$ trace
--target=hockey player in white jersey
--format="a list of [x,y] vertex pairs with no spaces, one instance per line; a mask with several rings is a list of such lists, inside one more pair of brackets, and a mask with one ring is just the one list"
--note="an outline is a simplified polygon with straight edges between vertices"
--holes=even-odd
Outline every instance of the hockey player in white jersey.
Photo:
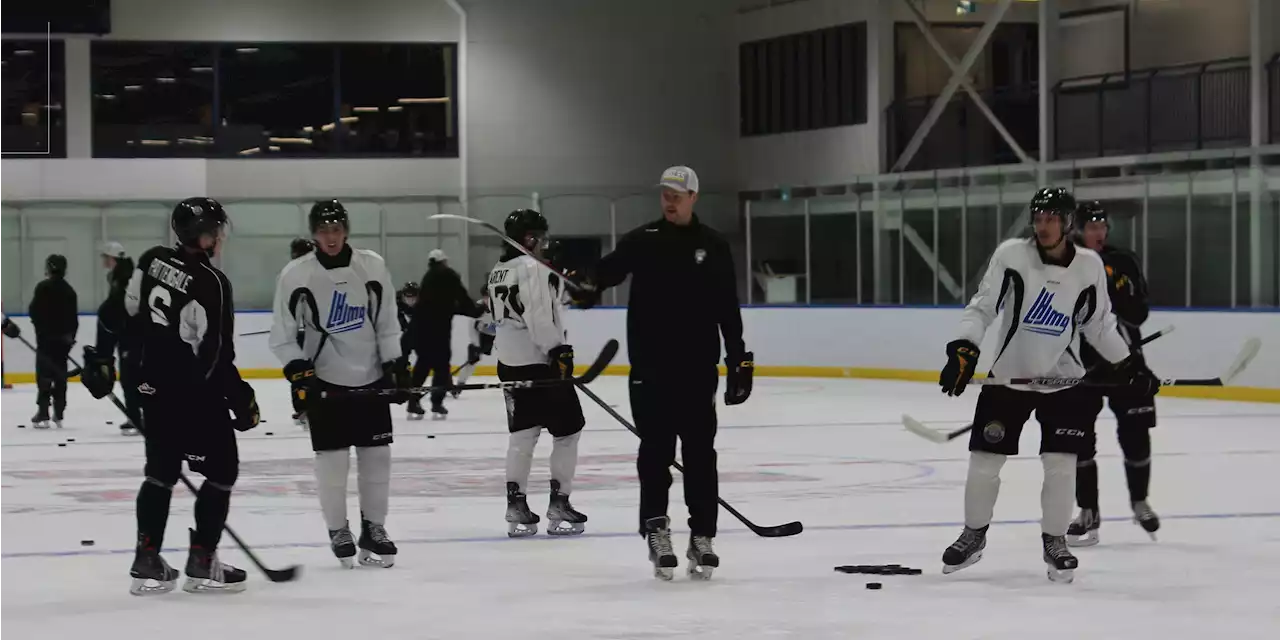
[[[406,360],[402,357],[394,287],[382,257],[374,252],[348,246],[349,216],[340,202],[334,200],[315,203],[308,219],[317,250],[290,262],[278,276],[270,349],[284,365],[284,372],[298,401],[305,405],[315,457],[317,488],[332,550],[346,568],[358,552],[360,564],[387,567],[394,565],[397,549],[386,533],[391,467],[392,420],[387,397],[343,393],[363,389],[406,388],[411,384]],[[351,446],[356,448],[358,489],[361,515],[361,534],[357,544],[348,525],[346,500]],[[391,397],[392,402],[405,403],[408,392]],[[296,341],[297,331],[306,332],[302,346]]]
[[[484,356],[491,354],[495,339],[496,323],[494,319],[487,286],[482,291],[482,299],[477,302],[482,311],[480,316],[472,321],[469,330],[469,343],[467,349],[467,360],[460,368],[456,378],[456,385],[464,385],[474,373],[476,366]],[[460,390],[452,390],[452,394],[455,399],[460,395]]]
[[[546,428],[554,438],[550,461],[550,493],[547,534],[554,535],[582,534],[587,517],[573,508],[569,499],[576,470],[578,441],[585,422],[577,393],[570,382],[555,385],[505,390],[508,423],[510,435],[506,461],[507,513],[508,533],[512,538],[537,534],[538,516],[528,509],[526,494],[534,450],[542,428]],[[501,261],[490,272],[487,284],[496,330],[496,344],[499,378],[504,381],[570,379],[574,373],[573,348],[567,343],[562,321],[561,282],[535,259],[508,247]],[[540,256],[544,249],[548,223],[539,212],[527,209],[513,211],[505,221],[505,234]]]
[[[996,249],[983,280],[964,311],[956,338],[947,345],[948,361],[939,378],[943,393],[959,396],[972,378],[979,359],[979,347],[989,326],[1000,316],[999,349],[989,371],[993,377],[1080,377],[1086,374],[1079,357],[1081,335],[1094,347],[1109,368],[1100,381],[1133,387],[1137,393],[1156,393],[1159,383],[1117,332],[1103,263],[1096,252],[1074,245],[1067,237],[1077,205],[1072,195],[1062,188],[1043,188],[1035,194],[1030,207],[1034,238],[1007,240]],[[1033,411],[1041,427],[1041,457],[1045,475],[1041,494],[1043,558],[1051,581],[1070,582],[1078,562],[1067,547],[1065,537],[1071,518],[1077,458],[1092,428],[1099,396],[1081,387],[1009,387],[985,385],[979,395],[970,440],[970,455],[964,501],[965,528],[960,536],[943,554],[944,574],[960,570],[981,559],[1000,484],[999,473],[1008,456],[1017,454],[1020,432]]]

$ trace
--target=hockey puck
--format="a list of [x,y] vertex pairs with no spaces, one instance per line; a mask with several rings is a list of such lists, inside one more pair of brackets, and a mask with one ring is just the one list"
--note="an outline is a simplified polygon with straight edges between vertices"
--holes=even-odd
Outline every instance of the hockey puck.
[[882,589],[882,584],[878,582],[870,582],[866,584],[866,589],[873,590],[878,590]]
[[106,425],[112,425],[115,423],[112,421],[106,421]]
[[65,443],[57,443],[57,446],[60,447],[65,447],[68,445]]
[[22,424],[17,425],[17,428],[22,429],[22,428],[26,428],[26,425]]
[[433,435],[427,435],[427,438],[429,439],[433,439],[437,436]]
[[68,438],[67,437],[66,442],[75,442],[75,439],[73,438]]
[[90,540],[86,539],[87,540],[81,540],[80,544],[82,545],[80,546],[94,546],[95,543],[94,540]]
[[265,435],[268,436],[272,436],[274,435],[273,432],[265,432],[264,436]]

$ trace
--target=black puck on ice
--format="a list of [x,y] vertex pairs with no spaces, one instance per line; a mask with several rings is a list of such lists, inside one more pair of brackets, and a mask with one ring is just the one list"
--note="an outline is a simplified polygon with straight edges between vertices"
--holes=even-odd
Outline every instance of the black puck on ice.
[[60,447],[65,447],[68,445],[65,443],[57,443],[57,446]]
[[433,439],[437,436],[433,435],[427,435],[427,438],[429,439]]
[[870,582],[866,584],[866,589],[873,590],[878,590],[882,589],[882,584],[878,582]]
[[106,425],[112,425],[115,423],[112,421],[106,421]]
[[17,428],[22,429],[22,428],[26,428],[26,425],[22,424],[17,425]]
[[85,540],[81,540],[80,544],[82,545],[80,546],[94,546],[95,542],[92,540],[87,539]]
[[273,432],[265,432],[265,435],[268,436],[272,436],[273,434]]
[[75,442],[75,439],[73,438],[68,438],[67,437],[66,442]]

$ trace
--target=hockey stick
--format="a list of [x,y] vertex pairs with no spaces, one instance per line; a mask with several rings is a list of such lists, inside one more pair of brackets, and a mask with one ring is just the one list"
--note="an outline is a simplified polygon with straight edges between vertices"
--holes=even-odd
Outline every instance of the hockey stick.
[[[258,569],[264,573],[270,582],[286,582],[296,580],[300,573],[302,567],[295,565],[278,570],[266,567],[257,556],[229,525],[224,522],[224,530],[233,540],[240,549]],[[126,417],[130,415],[124,403],[111,391],[107,396],[111,401]],[[198,494],[198,489],[184,474],[179,473],[179,478],[186,487],[194,494]],[[29,348],[39,357],[48,357],[44,354],[40,353],[24,336],[18,335],[17,339]],[[68,360],[76,367],[82,367],[73,357],[68,355]],[[136,425],[145,438],[146,433],[144,425]]]
[[[725,509],[757,535],[764,537],[785,537],[797,535],[803,531],[803,526],[801,522],[795,521],[780,525],[770,526],[761,526],[752,522],[721,498],[717,497],[718,504]],[[640,437],[637,428],[628,421],[609,405],[593,392],[580,383],[577,388],[585,394],[620,423],[638,437]],[[673,461],[674,468],[683,474],[685,471],[681,464]]]
[[271,333],[270,329],[265,330],[255,331],[243,333],[238,334],[239,337],[246,337],[259,335],[263,335]]
[[406,393],[422,396],[438,390],[453,391],[492,389],[516,389],[570,384],[585,385],[595,380],[611,362],[619,348],[618,340],[610,339],[595,360],[582,375],[566,379],[551,379],[508,381],[492,383],[475,383],[442,387],[420,387],[377,389],[354,389],[338,391],[325,391],[320,394],[321,398],[335,398],[349,396],[394,396]]
[[589,291],[586,287],[571,278],[565,273],[541,260],[518,242],[507,236],[505,231],[495,225],[479,219],[455,214],[433,214],[428,219],[447,219],[458,220],[469,223],[479,225],[497,234],[504,242],[526,255],[534,258],[542,266],[558,277],[570,287],[579,291]]

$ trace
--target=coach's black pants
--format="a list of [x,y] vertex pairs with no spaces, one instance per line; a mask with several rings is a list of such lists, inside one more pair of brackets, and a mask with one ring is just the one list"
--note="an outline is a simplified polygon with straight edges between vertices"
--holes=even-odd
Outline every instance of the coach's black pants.
[[68,361],[71,346],[57,340],[48,342],[38,341],[36,367],[38,408],[47,413],[52,402],[53,408],[53,416],[60,418],[63,414],[66,406]]
[[685,501],[690,514],[689,525],[693,535],[716,536],[718,505],[717,455],[714,446],[717,423],[715,400],[718,383],[718,372],[714,364],[677,371],[633,368],[630,377],[630,395],[632,412],[641,440],[637,461],[637,468],[641,486],[639,531],[643,534],[646,519],[667,515],[669,489],[672,482],[671,467],[675,461],[676,441],[680,438],[683,463]]
[[450,367],[451,349],[447,346],[441,347],[437,345],[433,348],[426,348],[420,345],[418,349],[418,357],[412,372],[413,386],[418,387],[423,386],[428,377],[431,376],[431,386],[438,388],[431,393],[430,399],[433,406],[441,404],[446,394],[445,388],[452,384],[452,380]]

